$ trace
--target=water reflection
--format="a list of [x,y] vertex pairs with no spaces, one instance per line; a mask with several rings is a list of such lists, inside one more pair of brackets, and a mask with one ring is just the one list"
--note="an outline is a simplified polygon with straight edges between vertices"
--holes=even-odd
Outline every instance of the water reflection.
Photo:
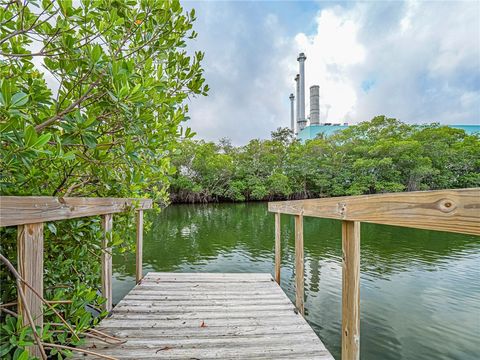
[[[476,359],[480,324],[480,274],[478,269],[480,244],[479,237],[367,224],[362,224],[361,266],[361,354],[363,359]],[[274,223],[272,215],[267,212],[265,203],[251,204],[223,204],[200,206],[184,205],[172,206],[159,215],[151,214],[152,228],[145,236],[144,253],[144,271],[267,272],[273,272]],[[340,350],[341,304],[341,225],[339,221],[305,218],[305,282],[307,318],[332,353],[338,358]],[[282,289],[294,300],[294,226],[292,217],[282,215]],[[118,301],[132,286],[135,268],[134,256],[118,256],[114,257],[115,282],[114,295]]]

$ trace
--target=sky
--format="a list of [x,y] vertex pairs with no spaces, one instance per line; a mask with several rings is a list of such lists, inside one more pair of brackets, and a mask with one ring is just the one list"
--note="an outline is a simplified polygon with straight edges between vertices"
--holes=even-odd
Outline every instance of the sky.
[[298,72],[298,52],[306,53],[306,114],[309,115],[309,86],[320,85],[320,121],[353,124],[369,120],[377,115],[385,115],[409,123],[480,124],[480,1],[378,1],[356,2],[314,1],[183,1],[184,9],[195,8],[197,19],[193,26],[199,37],[187,45],[190,51],[200,50],[206,52],[203,63],[206,81],[211,89],[208,96],[192,98],[189,104],[191,120],[186,124],[198,133],[197,138],[214,141],[224,137],[230,138],[234,144],[241,145],[253,138],[268,138],[273,129],[290,126],[290,93],[295,93],[294,77]]

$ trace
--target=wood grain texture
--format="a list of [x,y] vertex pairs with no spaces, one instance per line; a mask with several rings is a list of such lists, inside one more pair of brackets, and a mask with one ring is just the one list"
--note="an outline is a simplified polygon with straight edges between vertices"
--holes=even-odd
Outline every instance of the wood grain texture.
[[360,356],[360,222],[344,221],[342,223],[342,360],[359,360]]
[[480,235],[480,188],[466,189],[397,193],[302,200],[275,202],[269,202],[268,207],[270,212],[298,215],[353,221],[357,221],[414,228]]
[[102,226],[104,233],[102,240],[101,272],[101,280],[102,296],[107,299],[104,305],[105,310],[110,311],[112,310],[112,260],[111,249],[110,245],[112,238],[113,218],[113,214],[107,214],[102,216]]
[[275,280],[279,285],[280,283],[281,260],[281,214],[276,212],[275,217]]
[[[21,225],[18,226],[17,237],[17,251],[18,271],[21,277],[40,294],[43,294],[43,256],[44,252],[43,223]],[[43,306],[41,301],[33,291],[24,284],[22,288],[25,295],[27,305],[31,313],[33,319],[36,326],[43,328]],[[18,312],[22,317],[25,325],[29,325],[22,302],[19,302]],[[37,346],[32,346],[27,349],[34,356],[40,357],[40,352]]]
[[123,212],[130,208],[143,209],[148,209],[152,208],[152,199],[105,198],[68,198],[25,196],[2,196],[0,199],[0,227],[52,221],[107,214]]
[[[334,360],[331,355],[302,316],[294,311],[295,307],[269,274],[226,274],[196,273],[192,274],[158,273],[148,273],[140,283],[115,307],[110,316],[102,321],[96,328],[127,341],[121,344],[106,344],[95,339],[87,339],[83,348],[122,359],[313,359]],[[180,298],[170,298],[171,291],[182,294]],[[76,354],[74,358],[80,359],[96,357]],[[255,284],[264,291],[258,293],[251,288]],[[212,289],[216,292],[217,300],[211,299]],[[143,294],[153,294],[154,298],[142,298]]]
[[295,218],[295,273],[296,295],[296,306],[298,310],[301,314],[304,314],[304,250],[303,227],[303,215],[296,215]]
[[143,210],[138,210],[136,213],[136,283],[139,283],[143,276]]

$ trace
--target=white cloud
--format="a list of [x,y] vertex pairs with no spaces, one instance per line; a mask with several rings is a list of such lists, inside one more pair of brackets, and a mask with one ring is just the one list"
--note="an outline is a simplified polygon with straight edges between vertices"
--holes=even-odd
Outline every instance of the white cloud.
[[[437,121],[445,124],[478,123],[480,119],[480,103],[461,101],[465,93],[480,94],[480,2],[407,2],[398,13],[398,21],[391,21],[385,30],[377,28],[371,29],[366,25],[371,22],[382,24],[382,18],[372,16],[374,4],[361,4],[350,10],[359,14],[359,39],[365,47],[367,54],[366,61],[351,68],[347,76],[355,83],[357,96],[356,113],[358,121],[365,121],[378,114],[385,114],[410,123],[420,123]],[[367,91],[360,85],[370,80],[374,82],[373,86]]]
[[275,14],[255,14],[256,3],[206,3],[194,2],[198,21],[194,24],[199,36],[190,49],[205,50],[204,66],[206,79],[211,89],[208,98],[195,98],[190,105],[191,113],[191,121],[187,124],[202,138],[209,140],[216,140],[222,137],[228,137],[238,144],[242,144],[253,138],[268,138],[271,131],[280,126],[288,126],[289,122],[288,91],[289,81],[286,77],[285,52],[292,42],[282,35],[282,26]]
[[317,26],[316,33],[311,36],[301,33],[294,36],[297,49],[306,53],[307,57],[306,64],[306,110],[308,114],[309,102],[309,88],[313,85],[320,85],[320,98],[321,122],[343,122],[355,117],[355,107],[357,100],[355,89],[348,75],[348,69],[353,65],[365,62],[366,55],[364,46],[358,42],[357,36],[359,25],[354,12],[344,12],[339,8],[322,10],[317,17]]
[[411,28],[412,18],[416,12],[418,8],[419,2],[415,0],[411,0],[413,1],[407,1],[407,8],[405,16],[401,19],[400,24],[401,32],[403,33],[407,31]]
[[[356,122],[370,120],[375,115],[383,114],[413,123],[438,121],[442,123],[470,124],[479,123],[480,116],[480,2],[409,2],[366,2],[335,5],[320,3],[318,11],[311,14],[311,18],[294,18],[288,12],[274,11],[262,2],[195,2],[187,5],[196,7],[198,19],[194,26],[200,36],[192,48],[206,51],[204,63],[206,79],[212,90],[207,98],[195,98],[190,105],[192,119],[189,124],[203,138],[214,140],[226,136],[239,145],[255,137],[266,138],[277,126],[289,126],[289,94],[295,91],[294,77],[298,70],[297,56],[299,52],[306,52],[306,111],[308,115],[309,85],[320,84],[321,122]],[[312,23],[312,19],[317,20],[313,29],[291,32],[292,27],[299,29]],[[276,7],[284,7],[286,3],[279,2]]]

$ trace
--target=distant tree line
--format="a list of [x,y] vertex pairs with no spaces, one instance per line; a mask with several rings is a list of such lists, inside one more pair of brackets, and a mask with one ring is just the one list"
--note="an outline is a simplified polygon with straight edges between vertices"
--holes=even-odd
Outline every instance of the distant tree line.
[[329,137],[325,137],[321,134],[314,139],[303,143],[295,139],[289,128],[280,128],[273,132],[270,140],[252,140],[244,146],[236,147],[226,138],[216,143],[199,140],[184,140],[177,154],[172,157],[172,163],[178,170],[171,178],[170,198],[172,202],[242,201],[304,198],[452,188],[480,187],[480,138],[478,134],[467,134],[462,130],[436,124],[422,125],[411,125],[383,116],[378,116],[369,121],[352,126]]

